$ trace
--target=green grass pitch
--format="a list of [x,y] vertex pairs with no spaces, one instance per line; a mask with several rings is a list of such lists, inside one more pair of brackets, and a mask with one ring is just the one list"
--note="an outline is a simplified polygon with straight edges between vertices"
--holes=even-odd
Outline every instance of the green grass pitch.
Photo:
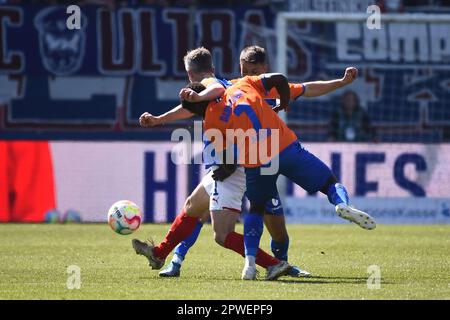
[[[135,237],[143,239],[150,235],[160,242],[169,225],[143,225],[135,234],[127,236],[116,235],[106,224],[76,225],[0,224],[0,299],[450,299],[450,225],[420,226],[393,226],[379,225],[375,231],[365,231],[354,225],[288,225],[291,241],[289,256],[291,263],[301,266],[312,273],[314,277],[308,279],[284,277],[272,282],[262,281],[240,281],[240,275],[244,260],[240,256],[215,244],[213,240],[211,226],[205,226],[196,245],[190,250],[183,267],[181,277],[175,279],[159,278],[157,271],[150,269],[145,258],[134,253],[131,246],[131,239]],[[81,268],[81,289],[67,289],[67,268],[72,264]],[[379,265],[381,273],[381,288],[369,289],[367,285],[368,269],[370,265]],[[269,237],[266,230],[262,240],[262,247],[269,250]],[[237,231],[242,232],[242,225],[238,225]],[[260,269],[261,278],[266,273]]]

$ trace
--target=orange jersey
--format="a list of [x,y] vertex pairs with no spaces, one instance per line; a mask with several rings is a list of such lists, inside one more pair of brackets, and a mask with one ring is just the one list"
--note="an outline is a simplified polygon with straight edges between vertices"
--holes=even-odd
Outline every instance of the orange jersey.
[[[210,119],[220,119],[220,117],[224,111],[225,105],[222,98],[218,98],[210,102],[207,107],[207,111],[205,112],[204,127],[205,130],[213,127],[208,127],[206,124],[206,118]],[[219,83],[225,87],[225,88],[232,84],[224,80],[220,80],[214,77],[206,78],[200,82],[206,87],[207,87],[213,84]],[[221,132],[225,132],[226,128],[226,122],[220,121],[216,122],[212,121],[208,121],[208,124],[214,124]]]
[[238,80],[233,86],[227,89],[221,99],[208,106],[205,116],[205,132],[208,136],[208,129],[214,128],[219,130],[225,138],[227,148],[231,144],[237,144],[239,163],[247,167],[256,167],[269,162],[276,155],[298,139],[297,137],[278,116],[265,101],[267,91],[264,86],[264,79],[259,76],[248,76]]
[[[290,98],[291,100],[295,100],[297,99],[304,94],[305,90],[305,88],[304,84],[300,83],[289,83],[290,91]],[[276,88],[272,88],[268,93],[266,90],[264,98],[267,99],[278,99],[279,97],[278,90],[277,92]],[[229,81],[232,83],[233,84],[237,83],[240,79],[234,79]]]
[[[220,118],[224,112],[225,105],[223,102],[222,98],[218,98],[208,104],[207,109],[205,113],[205,118],[203,122],[204,131],[210,133],[203,136],[203,140],[205,148],[212,142],[215,150],[221,153],[226,146],[226,143],[219,143],[219,141],[225,141],[224,137],[221,133],[226,131],[227,126],[227,122],[216,122],[212,119],[220,119]],[[214,77],[206,78],[200,82],[206,87],[207,87],[213,84],[219,83],[225,87],[225,88],[232,84],[225,80],[220,80]],[[216,160],[204,150],[203,155],[203,161],[207,168],[212,165],[217,164]],[[207,125],[214,124],[215,128]],[[216,139],[217,136],[221,136],[219,140]],[[207,130],[209,129],[217,129],[215,130]]]
[[[304,94],[305,90],[305,88],[304,84],[300,83],[289,83],[290,91],[290,96],[291,100],[295,100],[297,99]],[[269,92],[266,92],[266,94],[265,98],[268,99],[276,99],[280,97],[276,88],[272,88]]]

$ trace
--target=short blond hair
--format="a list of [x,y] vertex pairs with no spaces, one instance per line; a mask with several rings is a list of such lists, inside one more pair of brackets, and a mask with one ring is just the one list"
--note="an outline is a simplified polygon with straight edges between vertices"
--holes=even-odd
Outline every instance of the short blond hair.
[[200,47],[195,49],[188,51],[184,58],[185,67],[187,71],[191,71],[195,73],[213,72],[214,68],[212,61],[212,57],[210,51],[203,47]]

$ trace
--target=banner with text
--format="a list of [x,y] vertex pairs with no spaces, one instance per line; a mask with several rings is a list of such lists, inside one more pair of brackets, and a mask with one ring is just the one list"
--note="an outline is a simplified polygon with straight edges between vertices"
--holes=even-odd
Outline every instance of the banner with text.
[[[160,115],[179,103],[177,92],[188,82],[182,58],[189,49],[202,45],[211,50],[217,75],[226,78],[239,78],[239,55],[242,48],[253,43],[265,47],[269,64],[274,72],[277,56],[275,22],[277,14],[268,7],[244,6],[228,8],[198,6],[193,10],[181,7],[131,6],[110,10],[97,6],[81,6],[81,29],[68,30],[66,23],[69,17],[64,6],[11,6],[1,5],[0,13],[0,138],[15,138],[19,135],[31,138],[58,139],[70,135],[70,140],[105,138],[99,133],[107,133],[109,139],[141,137],[149,131],[139,130],[137,119],[145,111]],[[358,92],[361,105],[367,109],[374,125],[390,127],[427,125],[427,135],[409,136],[407,141],[420,141],[425,136],[432,142],[443,141],[442,126],[450,126],[449,102],[450,98],[450,24],[436,23],[431,20],[419,23],[390,23],[377,30],[368,29],[361,22],[298,22],[290,24],[288,30],[288,76],[291,81],[304,81],[340,78],[348,65],[358,67],[361,75],[352,85],[352,89]],[[331,114],[339,104],[340,91],[315,99],[299,99],[289,117],[290,121],[319,125],[327,124]],[[321,135],[308,136],[310,140],[325,141],[328,137]]]
[[[55,178],[57,206],[60,211],[75,210],[80,212],[84,221],[105,221],[108,207],[117,200],[126,199],[134,201],[144,210],[146,222],[170,222],[177,215],[190,191],[198,184],[205,172],[201,164],[183,165],[175,165],[171,153],[176,142],[50,142]],[[318,143],[306,144],[307,148],[331,167],[336,175],[347,187],[354,204],[373,213],[375,218],[380,217],[380,221],[387,223],[448,223],[450,190],[450,144],[431,145],[409,144],[348,144]],[[289,183],[284,205],[288,221],[295,223],[334,223],[339,221],[332,207],[323,195],[309,195],[302,189]],[[201,151],[201,143],[196,143],[193,148]]]

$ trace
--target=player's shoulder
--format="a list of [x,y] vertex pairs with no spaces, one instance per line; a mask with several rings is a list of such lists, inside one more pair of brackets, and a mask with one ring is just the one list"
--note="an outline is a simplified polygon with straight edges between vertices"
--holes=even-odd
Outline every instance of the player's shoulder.
[[207,77],[209,78],[205,78],[200,82],[206,87],[207,87],[213,84],[220,83],[225,89],[231,86],[232,86],[232,84],[229,80],[225,79],[221,79],[216,77]]
[[255,87],[259,88],[262,85],[260,76],[244,76],[244,77],[232,80],[231,82],[233,86],[233,88]]
[[[262,75],[256,75],[252,76],[246,76],[240,79],[236,84],[236,86],[242,88],[242,89],[250,94],[250,93],[254,92],[255,89],[258,94],[266,95],[267,93],[266,87]],[[244,89],[247,88],[249,89]]]
[[259,75],[249,75],[242,77],[236,80],[236,83],[243,82],[251,83],[256,82],[261,80],[261,76]]
[[214,77],[208,77],[203,79],[202,78],[201,83],[206,87],[207,87],[215,83],[217,83],[217,79]]

